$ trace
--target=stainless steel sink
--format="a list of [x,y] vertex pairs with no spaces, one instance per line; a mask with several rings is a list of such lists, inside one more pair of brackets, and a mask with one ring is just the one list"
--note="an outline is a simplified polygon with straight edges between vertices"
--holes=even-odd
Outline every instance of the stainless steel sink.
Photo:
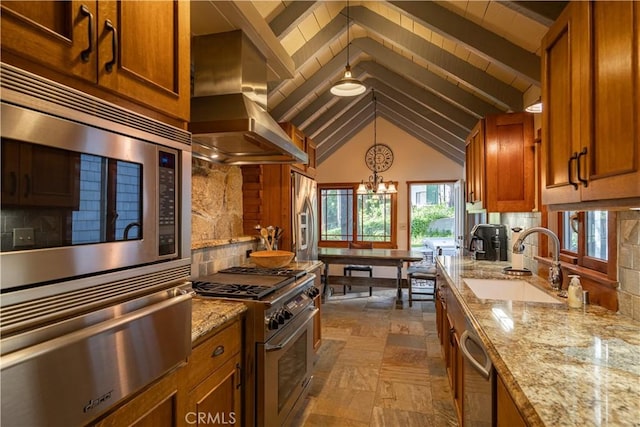
[[484,299],[535,302],[563,304],[562,300],[555,298],[534,286],[522,280],[479,279],[470,279],[462,279],[478,298]]

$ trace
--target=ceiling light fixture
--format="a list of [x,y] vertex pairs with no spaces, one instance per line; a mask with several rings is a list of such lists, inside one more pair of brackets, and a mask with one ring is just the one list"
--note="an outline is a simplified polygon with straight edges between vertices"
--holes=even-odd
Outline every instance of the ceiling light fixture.
[[373,175],[370,175],[366,183],[362,180],[357,189],[357,194],[363,195],[373,193],[376,195],[397,193],[397,189],[392,181],[385,185],[383,177],[377,173],[386,170],[390,167],[391,163],[388,158],[385,158],[385,150],[390,151],[388,147],[377,145],[377,101],[373,87],[371,90],[374,109],[374,138],[373,145],[370,150],[372,149],[373,157],[371,162],[367,162],[367,166],[373,171]]
[[541,113],[542,111],[542,105],[541,98],[538,98],[535,102],[526,107],[525,110],[526,112],[535,113]]
[[359,80],[352,77],[351,68],[349,62],[349,48],[350,44],[349,31],[350,24],[349,13],[349,4],[347,0],[347,45],[346,49],[347,53],[347,62],[343,78],[338,81],[331,87],[330,92],[337,96],[347,97],[359,95],[365,92],[366,88]]

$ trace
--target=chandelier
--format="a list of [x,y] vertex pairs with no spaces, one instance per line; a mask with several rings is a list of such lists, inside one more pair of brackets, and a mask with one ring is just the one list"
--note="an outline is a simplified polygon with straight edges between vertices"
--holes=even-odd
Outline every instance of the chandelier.
[[349,13],[349,4],[347,0],[347,8],[346,6],[347,14],[347,45],[346,49],[347,55],[347,63],[343,77],[331,87],[330,91],[333,95],[346,97],[359,95],[365,92],[366,88],[359,80],[352,77],[351,68],[349,62],[349,47],[350,43],[349,36],[349,28],[350,24]]
[[386,185],[382,176],[377,173],[387,170],[393,162],[393,154],[388,146],[377,143],[377,101],[374,90],[371,90],[374,109],[374,137],[373,146],[367,152],[365,159],[367,166],[372,170],[373,174],[369,176],[367,182],[362,180],[357,189],[357,194],[368,194],[372,193],[376,195],[398,193],[394,183],[390,181]]

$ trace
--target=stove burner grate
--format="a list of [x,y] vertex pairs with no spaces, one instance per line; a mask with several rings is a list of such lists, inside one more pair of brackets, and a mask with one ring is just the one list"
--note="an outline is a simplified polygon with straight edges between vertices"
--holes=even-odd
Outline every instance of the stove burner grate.
[[246,267],[237,266],[218,271],[222,273],[241,274],[246,274],[261,275],[274,276],[293,277],[298,278],[304,276],[307,272],[304,270],[299,270],[287,268],[272,268],[250,267]]
[[246,298],[259,300],[273,292],[277,289],[276,287],[253,285],[233,284],[226,284],[201,281],[192,281],[192,287],[197,294],[202,296],[213,297]]

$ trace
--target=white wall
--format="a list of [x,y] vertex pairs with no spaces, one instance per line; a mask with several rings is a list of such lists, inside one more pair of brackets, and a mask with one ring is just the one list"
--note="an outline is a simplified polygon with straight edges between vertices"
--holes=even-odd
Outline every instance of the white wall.
[[[455,181],[464,177],[464,170],[462,165],[458,164],[395,126],[384,119],[377,117],[377,143],[388,145],[394,153],[394,161],[392,167],[381,174],[387,182],[391,180],[397,182],[398,194],[398,249],[407,249],[407,216],[408,190],[407,181],[436,180],[446,180]],[[367,167],[364,160],[366,151],[373,145],[374,139],[373,121],[317,167],[317,182],[322,183],[357,182],[367,179],[372,173]]]

